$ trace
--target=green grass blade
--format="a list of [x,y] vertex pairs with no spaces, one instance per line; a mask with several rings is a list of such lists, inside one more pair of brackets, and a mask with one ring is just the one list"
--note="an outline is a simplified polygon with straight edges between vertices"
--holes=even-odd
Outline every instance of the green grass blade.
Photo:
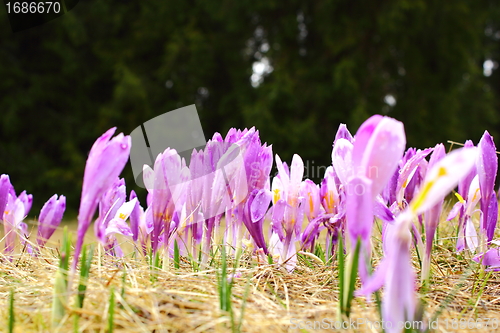
[[250,277],[248,277],[243,298],[243,302],[242,303],[238,326],[236,330],[237,333],[241,332],[241,328],[243,323],[244,314],[250,290]]
[[347,296],[345,310],[346,316],[349,317],[350,315],[351,303],[354,296],[354,292],[357,274],[358,272],[358,266],[361,243],[361,242],[360,238],[358,238],[355,250],[351,264],[350,274],[349,279],[349,283]]
[[345,260],[344,254],[343,239],[342,235],[339,235],[338,242],[338,247],[337,251],[338,263],[339,297],[339,314],[344,314],[345,312],[344,302],[345,288],[344,282],[345,272],[344,268]]
[[225,246],[221,246],[221,264],[220,273],[217,273],[218,279],[218,287],[220,303],[220,309],[224,311],[231,311],[231,296],[232,278],[228,278],[227,259]]
[[109,302],[108,317],[108,333],[112,333],[114,329],[114,318],[115,306],[115,302],[114,287],[111,287],[110,294]]
[[[78,287],[78,291],[76,299],[76,307],[81,309],[83,306],[86,291],[87,287],[89,274],[94,252],[94,245],[91,245],[87,250],[87,245],[83,245],[82,258],[80,272],[80,279]],[[79,319],[80,317],[78,313],[75,313],[74,320],[74,332],[77,333],[79,330]]]
[[126,282],[127,271],[126,270],[126,266],[124,266],[122,277],[122,285],[120,293],[121,298],[124,300],[125,300],[125,296]]
[[8,331],[9,333],[13,333],[14,329],[15,318],[14,307],[14,289],[11,289],[10,291],[9,302],[9,310],[8,327]]
[[88,250],[86,245],[84,245],[83,249],[81,269],[80,272],[80,280],[78,288],[77,301],[77,307],[82,308],[85,296],[85,292],[86,292],[89,274],[92,261],[94,252],[94,245],[90,245]]
[[59,267],[56,273],[55,277],[53,294],[52,313],[52,326],[57,327],[64,316],[66,312],[68,280],[69,255],[70,253],[70,242],[68,234],[67,226],[64,227]]
[[179,247],[176,239],[174,242],[174,267],[177,269],[181,268],[180,267],[180,262]]

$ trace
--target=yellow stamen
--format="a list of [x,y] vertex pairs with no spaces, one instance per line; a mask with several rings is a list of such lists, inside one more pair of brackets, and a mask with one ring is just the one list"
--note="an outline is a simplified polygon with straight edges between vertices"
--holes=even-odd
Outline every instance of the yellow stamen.
[[455,193],[455,195],[462,204],[465,204],[466,202],[463,198],[459,193]]
[[278,201],[280,200],[280,191],[279,189],[275,189],[273,192],[274,192],[273,200],[273,204],[274,204]]

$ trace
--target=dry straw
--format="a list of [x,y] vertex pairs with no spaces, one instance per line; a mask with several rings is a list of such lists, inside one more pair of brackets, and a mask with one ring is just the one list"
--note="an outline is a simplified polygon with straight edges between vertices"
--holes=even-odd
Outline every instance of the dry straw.
[[[241,256],[233,278],[232,297],[233,316],[219,309],[218,274],[220,267],[220,256],[216,254],[211,266],[194,272],[189,258],[180,257],[179,268],[175,270],[173,260],[168,271],[160,270],[154,273],[154,279],[146,259],[142,257],[119,259],[95,252],[91,268],[83,309],[78,309],[75,305],[77,283],[73,283],[66,314],[57,328],[51,328],[51,309],[54,280],[58,266],[57,250],[49,248],[36,258],[25,253],[17,253],[12,261],[0,256],[0,326],[7,327],[9,320],[9,293],[14,290],[15,332],[73,332],[73,316],[79,315],[78,332],[107,332],[109,323],[109,306],[110,292],[114,292],[113,332],[251,332],[300,332],[299,325],[309,332],[331,331],[331,327],[338,324],[338,280],[336,262],[328,266],[309,256],[299,256],[299,262],[294,272],[290,273],[279,267],[258,262],[246,252]],[[446,222],[442,221],[433,254],[431,283],[424,299],[427,319],[439,311],[437,332],[470,332],[474,326],[474,332],[493,332],[492,328],[477,328],[480,318],[484,324],[486,318],[500,322],[500,278],[494,273],[480,277],[480,269],[466,256],[454,252],[454,221]],[[365,324],[349,327],[346,332],[381,332],[375,326],[380,320],[375,304],[357,296],[353,303],[351,322],[365,321]],[[380,243],[375,243],[375,264],[381,257]],[[228,273],[233,274],[234,263],[228,258]],[[414,267],[419,269],[418,256],[414,253]],[[307,325],[316,323],[316,329],[307,329]],[[461,325],[470,325],[460,330]]]

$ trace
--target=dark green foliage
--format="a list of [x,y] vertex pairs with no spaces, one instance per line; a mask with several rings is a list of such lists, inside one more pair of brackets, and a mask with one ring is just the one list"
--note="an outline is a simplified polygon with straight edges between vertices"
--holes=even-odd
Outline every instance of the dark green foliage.
[[[231,127],[257,126],[263,140],[274,145],[273,150],[287,161],[296,152],[309,162],[306,176],[316,179],[325,171],[316,167],[329,164],[331,145],[339,122],[347,123],[352,132],[371,114],[383,113],[404,121],[410,146],[424,147],[448,140],[462,141],[469,138],[476,143],[484,130],[497,134],[500,80],[497,70],[490,77],[484,77],[482,66],[486,59],[500,61],[500,3],[492,1],[394,1],[356,1],[326,0],[304,1],[147,1],[82,1],[67,14],[44,25],[12,34],[3,5],[0,10],[0,35],[2,42],[0,49],[0,173],[8,173],[18,191],[25,189],[36,196],[32,216],[53,193],[68,195],[68,209],[77,210],[85,160],[93,141],[108,128],[117,126],[119,131],[129,133],[144,121],[179,107],[196,103],[207,139],[216,131],[224,133]],[[263,56],[268,58],[274,69],[257,88],[251,87],[252,64]],[[389,93],[397,99],[393,108],[383,101]],[[127,166],[125,173],[127,183],[132,186],[131,168]],[[139,192],[144,203],[144,192]]]

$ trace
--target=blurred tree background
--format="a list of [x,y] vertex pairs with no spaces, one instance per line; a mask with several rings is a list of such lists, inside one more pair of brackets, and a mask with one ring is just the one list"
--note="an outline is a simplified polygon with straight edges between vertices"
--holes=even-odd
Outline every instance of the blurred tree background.
[[[24,189],[35,196],[31,217],[53,193],[67,195],[69,210],[77,211],[85,159],[94,140],[110,127],[117,126],[120,132],[128,133],[148,119],[183,106],[196,104],[207,139],[216,131],[224,134],[231,127],[255,127],[260,130],[262,140],[273,144],[273,150],[288,162],[296,152],[309,162],[308,176],[318,179],[311,166],[329,165],[332,141],[339,123],[346,123],[352,132],[370,115],[379,113],[404,121],[409,145],[423,148],[448,140],[477,142],[485,129],[497,137],[499,132],[500,76],[496,68],[500,59],[500,3],[496,1],[368,0],[321,0],[299,1],[258,0],[116,1],[83,1],[67,14],[44,25],[12,34],[3,5],[0,11],[0,173],[8,173],[18,192]],[[130,164],[125,171],[129,188],[134,188]]]

